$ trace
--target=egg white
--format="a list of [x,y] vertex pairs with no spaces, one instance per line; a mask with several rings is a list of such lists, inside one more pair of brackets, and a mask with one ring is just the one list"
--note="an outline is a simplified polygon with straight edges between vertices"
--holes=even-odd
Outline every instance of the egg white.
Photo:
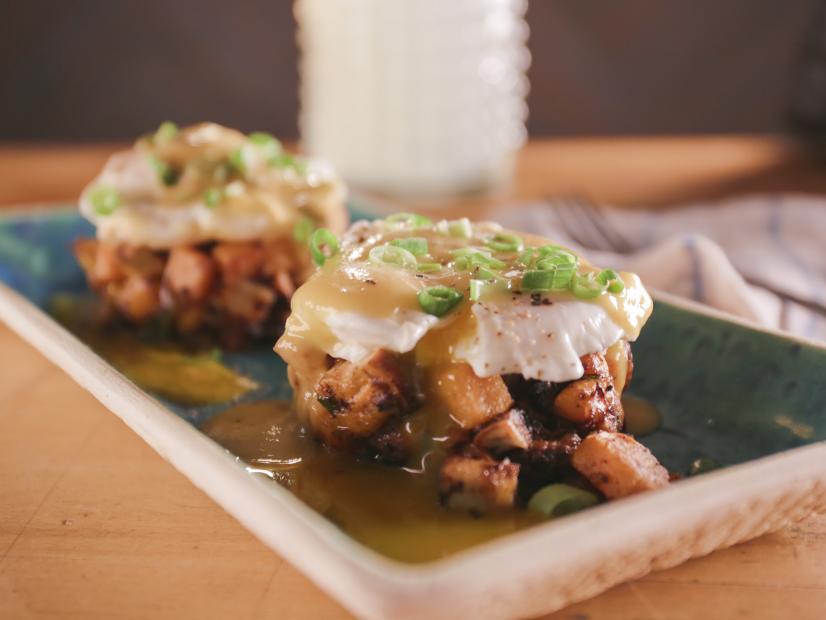
[[[533,305],[527,296],[513,302],[509,297],[507,303],[475,303],[472,310],[476,318],[476,329],[466,340],[460,343],[455,352],[457,360],[468,362],[477,376],[484,377],[502,374],[519,374],[527,378],[555,382],[570,381],[581,377],[584,371],[579,357],[598,351],[603,351],[623,337],[631,338],[611,318],[599,304],[575,300],[556,300],[550,305]],[[411,351],[426,333],[440,321],[423,312],[407,312],[381,319],[350,312],[331,314],[325,321],[339,341],[328,354],[360,364],[373,351],[381,348],[400,353]]]

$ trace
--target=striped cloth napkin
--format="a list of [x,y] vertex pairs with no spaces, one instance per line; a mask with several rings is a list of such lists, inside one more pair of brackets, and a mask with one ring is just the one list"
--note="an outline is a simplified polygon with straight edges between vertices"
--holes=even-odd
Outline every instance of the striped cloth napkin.
[[803,195],[761,195],[714,203],[695,204],[668,211],[640,211],[602,207],[571,201],[555,201],[502,210],[492,217],[508,228],[540,234],[576,249],[594,263],[637,272],[647,286],[694,300],[763,325],[784,330],[813,339],[826,339],[826,199]]

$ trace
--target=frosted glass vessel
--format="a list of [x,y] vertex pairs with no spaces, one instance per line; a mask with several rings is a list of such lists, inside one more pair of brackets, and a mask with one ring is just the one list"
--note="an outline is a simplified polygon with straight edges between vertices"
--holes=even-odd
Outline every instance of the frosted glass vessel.
[[299,27],[301,98],[300,126],[304,150],[331,160],[349,183],[359,187],[399,195],[431,196],[489,189],[511,178],[514,154],[525,141],[527,77],[530,56],[526,46],[528,28],[524,18],[526,0],[296,0],[295,12]]

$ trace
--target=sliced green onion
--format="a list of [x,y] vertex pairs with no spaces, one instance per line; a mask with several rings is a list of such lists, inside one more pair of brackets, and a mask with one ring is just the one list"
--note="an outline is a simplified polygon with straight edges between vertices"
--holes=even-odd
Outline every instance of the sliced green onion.
[[156,131],[153,137],[153,142],[156,144],[162,144],[167,142],[175,137],[179,130],[178,126],[174,122],[168,121],[163,121]]
[[254,132],[248,135],[248,141],[253,145],[258,148],[269,165],[276,165],[277,158],[281,155],[282,149],[281,143],[271,134],[264,132]]
[[469,297],[471,301],[478,301],[481,297],[485,284],[486,284],[484,280],[472,279],[469,282]]
[[526,271],[523,276],[522,283],[522,287],[527,290],[548,291],[552,292],[557,291],[567,290],[570,286],[576,270],[572,267],[566,267],[564,268],[533,270]]
[[463,270],[468,270],[478,266],[483,266],[495,269],[502,269],[506,267],[506,263],[491,256],[489,252],[473,248],[460,248],[451,251],[451,253],[456,259],[456,267]]
[[418,263],[416,270],[422,273],[431,273],[440,271],[442,269],[442,265],[438,263],[434,263]]
[[503,232],[500,232],[495,234],[492,238],[487,241],[487,246],[493,250],[499,252],[518,252],[522,251],[524,247],[524,243],[521,237],[515,234]]
[[243,148],[238,148],[231,152],[228,159],[230,165],[234,170],[243,175],[246,171],[247,167],[243,151]]
[[441,220],[436,225],[436,229],[439,233],[459,238],[467,238],[471,237],[473,232],[471,222],[467,217],[455,220]]
[[415,256],[409,251],[403,248],[393,245],[385,244],[384,245],[373,247],[370,251],[368,256],[371,261],[378,264],[394,266],[404,268],[413,269],[417,269],[417,262]]
[[102,185],[96,187],[90,192],[89,199],[95,212],[100,215],[110,215],[121,205],[121,200],[119,192],[114,187]]
[[160,181],[166,186],[173,186],[177,181],[179,177],[179,173],[165,162],[159,158],[154,156],[149,156],[149,161],[156,172]]
[[524,265],[528,267],[532,266],[537,250],[536,248],[527,248],[521,253],[517,259],[517,263]]
[[402,248],[408,251],[415,256],[427,255],[428,251],[428,243],[426,239],[421,237],[411,237],[409,238],[403,238],[395,239],[390,242],[390,245]]
[[432,225],[432,221],[428,217],[413,213],[399,213],[388,216],[385,220],[387,223],[404,227],[417,228],[427,227]]
[[214,208],[223,202],[225,197],[224,192],[221,188],[217,188],[213,187],[206,190],[203,195],[203,199],[205,204],[210,208]]
[[469,284],[470,292],[469,296],[471,301],[477,301],[484,297],[488,296],[492,294],[505,292],[509,290],[509,281],[500,277],[493,279],[470,279]]
[[315,223],[309,216],[301,216],[294,226],[293,231],[293,237],[297,242],[302,243],[307,242],[314,231],[315,227]]
[[422,290],[418,294],[418,299],[420,306],[425,312],[434,316],[441,317],[451,311],[463,298],[463,294],[452,288],[445,286],[434,286]]
[[618,272],[612,269],[605,269],[598,273],[597,279],[601,283],[607,285],[607,290],[611,293],[618,294],[624,291],[625,287],[624,282]]
[[576,275],[573,279],[571,286],[571,290],[574,296],[580,299],[591,299],[597,297],[606,291],[607,285],[601,282],[593,272],[583,275]]
[[328,259],[338,254],[339,244],[337,237],[327,228],[319,228],[311,235],[309,243],[310,251],[314,262],[319,266],[323,266]]
[[548,518],[555,518],[570,514],[595,505],[599,503],[599,497],[594,493],[566,484],[556,483],[542,488],[533,495],[527,505],[528,509],[541,514]]

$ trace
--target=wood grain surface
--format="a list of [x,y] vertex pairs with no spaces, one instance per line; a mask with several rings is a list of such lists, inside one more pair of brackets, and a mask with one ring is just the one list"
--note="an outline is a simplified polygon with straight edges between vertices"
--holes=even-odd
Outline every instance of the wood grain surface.
[[[8,329],[0,325],[0,618],[220,618],[339,619],[350,615],[259,542],[151,450],[118,419]],[[818,154],[781,138],[718,137],[714,138],[600,139],[546,141],[532,144],[521,154],[515,186],[502,191],[496,200],[533,200],[556,195],[576,195],[623,205],[670,206],[685,200],[771,190],[826,192],[826,170]],[[797,526],[624,585],[548,617],[556,619],[824,618],[826,609],[826,517],[818,517]],[[72,199],[103,162],[111,146],[75,147],[0,145],[0,205]],[[481,213],[489,198],[443,204],[446,211]]]

